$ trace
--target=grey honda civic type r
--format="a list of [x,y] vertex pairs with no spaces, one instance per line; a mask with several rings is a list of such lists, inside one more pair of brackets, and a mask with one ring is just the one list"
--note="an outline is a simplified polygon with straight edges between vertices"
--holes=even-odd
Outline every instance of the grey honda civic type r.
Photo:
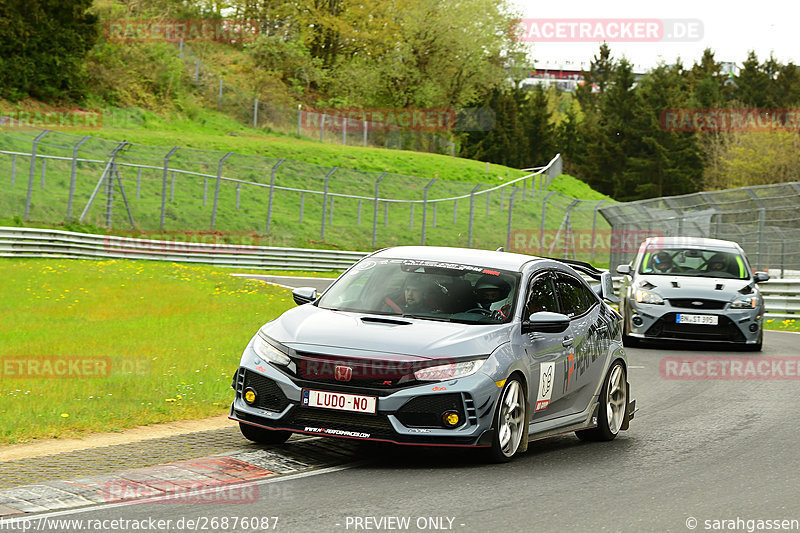
[[[232,383],[235,393],[230,413],[246,438],[259,443],[281,444],[293,433],[388,442],[409,445],[475,447],[493,462],[508,461],[532,440],[572,431],[582,440],[610,440],[627,427],[635,412],[627,376],[627,362],[621,339],[621,316],[603,300],[614,300],[610,274],[584,264],[497,251],[434,247],[395,247],[372,253],[348,269],[319,297],[313,288],[294,289],[294,299],[299,305],[261,327],[247,344]],[[593,289],[581,275],[599,281]]]

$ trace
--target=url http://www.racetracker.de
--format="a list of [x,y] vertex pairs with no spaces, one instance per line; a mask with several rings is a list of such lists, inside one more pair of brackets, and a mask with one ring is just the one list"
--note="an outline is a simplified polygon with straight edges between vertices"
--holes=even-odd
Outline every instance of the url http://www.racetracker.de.
[[795,531],[800,530],[800,520],[794,519],[768,518],[744,518],[740,517],[730,518],[716,518],[710,519],[691,516],[686,518],[685,525],[688,530],[709,531],[719,531],[742,532],[753,533],[763,531]]
[[139,519],[116,518],[102,519],[81,519],[48,517],[36,517],[11,519],[11,518],[0,519],[0,531],[19,531],[23,532],[34,531],[50,532],[59,531],[85,531],[101,533],[124,531],[168,531],[172,532],[195,531],[229,531],[239,530],[266,531],[277,530],[279,523],[279,516],[224,516],[160,519],[150,517]]

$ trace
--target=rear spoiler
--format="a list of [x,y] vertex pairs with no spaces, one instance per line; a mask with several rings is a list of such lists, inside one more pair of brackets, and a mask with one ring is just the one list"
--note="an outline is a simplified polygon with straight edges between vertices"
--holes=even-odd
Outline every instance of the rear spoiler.
[[545,257],[544,259],[548,259],[566,264],[570,266],[575,270],[601,283],[594,288],[599,297],[614,303],[618,303],[619,299],[614,293],[612,277],[610,271],[601,271],[589,263],[575,260]]

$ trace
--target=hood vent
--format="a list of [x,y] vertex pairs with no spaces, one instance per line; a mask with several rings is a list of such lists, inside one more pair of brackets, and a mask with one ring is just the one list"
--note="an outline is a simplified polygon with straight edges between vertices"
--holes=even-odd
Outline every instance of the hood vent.
[[371,323],[393,325],[409,325],[412,323],[407,321],[389,318],[369,317],[361,317],[361,321],[367,323]]
[[724,285],[719,283],[715,285],[715,290],[723,290],[724,286]]
[[676,281],[671,281],[672,287],[675,288],[680,288],[680,286],[678,282]]

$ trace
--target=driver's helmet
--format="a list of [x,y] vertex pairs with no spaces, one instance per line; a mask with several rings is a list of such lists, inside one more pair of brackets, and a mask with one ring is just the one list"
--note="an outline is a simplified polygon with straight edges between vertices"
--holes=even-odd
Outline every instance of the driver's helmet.
[[727,259],[726,254],[720,253],[715,254],[709,259],[708,264],[707,271],[726,271],[727,267]]
[[510,292],[511,288],[510,284],[506,281],[498,276],[487,275],[480,277],[475,286],[475,292],[478,303],[487,308],[492,304],[503,300],[507,298]]
[[656,269],[660,271],[665,271],[670,269],[673,265],[672,257],[669,253],[665,251],[661,251],[653,256],[653,263]]

